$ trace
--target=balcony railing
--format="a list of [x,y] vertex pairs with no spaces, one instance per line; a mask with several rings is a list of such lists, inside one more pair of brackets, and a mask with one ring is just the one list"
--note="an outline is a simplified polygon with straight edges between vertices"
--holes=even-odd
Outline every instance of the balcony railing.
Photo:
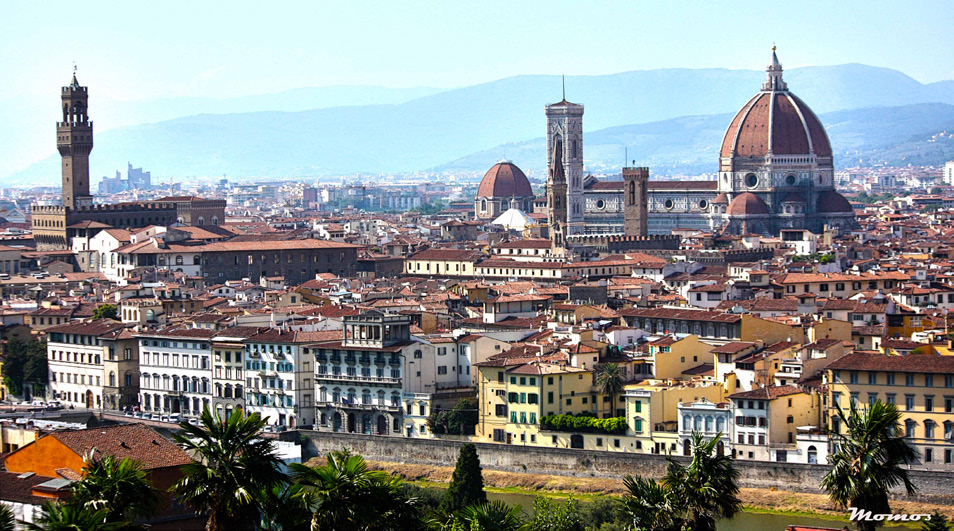
[[397,384],[401,384],[401,378],[355,375],[337,374],[339,375],[329,374],[315,374],[315,380],[330,381],[352,381],[378,383]]

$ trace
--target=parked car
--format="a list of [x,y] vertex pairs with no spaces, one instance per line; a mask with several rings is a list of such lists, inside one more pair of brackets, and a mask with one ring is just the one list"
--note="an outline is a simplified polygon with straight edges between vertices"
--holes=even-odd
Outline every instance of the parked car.
[[168,416],[168,422],[171,422],[176,423],[181,422],[182,419],[182,415],[178,413],[173,413]]
[[200,424],[199,420],[195,418],[189,418],[188,421],[188,423],[194,426],[199,426]]
[[136,411],[133,413],[133,417],[138,419],[142,419],[144,418],[144,414],[140,411]]

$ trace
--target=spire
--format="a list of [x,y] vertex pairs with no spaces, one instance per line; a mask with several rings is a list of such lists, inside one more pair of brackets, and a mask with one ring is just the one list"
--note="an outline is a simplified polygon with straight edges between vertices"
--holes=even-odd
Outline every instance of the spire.
[[771,62],[766,68],[766,80],[762,85],[762,91],[787,91],[787,85],[782,78],[782,66],[779,61],[776,52],[776,47],[773,44]]
[[565,87],[565,74],[561,76],[562,82],[562,101],[566,102]]
[[71,85],[71,87],[79,87],[79,84],[76,75],[77,70],[77,66],[75,62],[74,63],[74,67],[72,80]]

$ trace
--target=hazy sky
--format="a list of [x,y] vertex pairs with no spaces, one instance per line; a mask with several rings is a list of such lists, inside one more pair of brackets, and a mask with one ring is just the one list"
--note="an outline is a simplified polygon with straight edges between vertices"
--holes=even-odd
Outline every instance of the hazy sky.
[[295,87],[369,83],[393,87],[427,86],[446,87],[463,86],[519,74],[601,74],[662,67],[762,69],[773,41],[785,67],[861,63],[898,69],[924,83],[954,78],[954,1],[819,1],[815,2],[653,1],[608,2],[508,1],[350,1],[254,2],[232,1],[96,2],[24,2],[0,0],[0,33],[2,40],[0,99],[55,90],[67,81],[74,61],[78,63],[80,81],[109,97],[126,100],[181,96],[231,96],[281,91]]

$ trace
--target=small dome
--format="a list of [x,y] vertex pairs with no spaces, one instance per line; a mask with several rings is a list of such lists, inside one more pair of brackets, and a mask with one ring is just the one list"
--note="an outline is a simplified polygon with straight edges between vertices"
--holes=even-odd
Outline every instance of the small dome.
[[819,194],[817,201],[817,213],[852,213],[853,209],[847,199],[840,194],[834,191],[826,191]]
[[720,193],[712,200],[712,204],[728,204],[729,202],[727,195],[724,193]]
[[514,164],[506,160],[497,163],[485,174],[478,188],[477,197],[509,198],[514,197],[533,197],[532,188],[525,174]]
[[743,216],[768,215],[769,211],[763,200],[753,193],[746,192],[739,195],[732,200],[729,205],[726,213],[731,216]]

